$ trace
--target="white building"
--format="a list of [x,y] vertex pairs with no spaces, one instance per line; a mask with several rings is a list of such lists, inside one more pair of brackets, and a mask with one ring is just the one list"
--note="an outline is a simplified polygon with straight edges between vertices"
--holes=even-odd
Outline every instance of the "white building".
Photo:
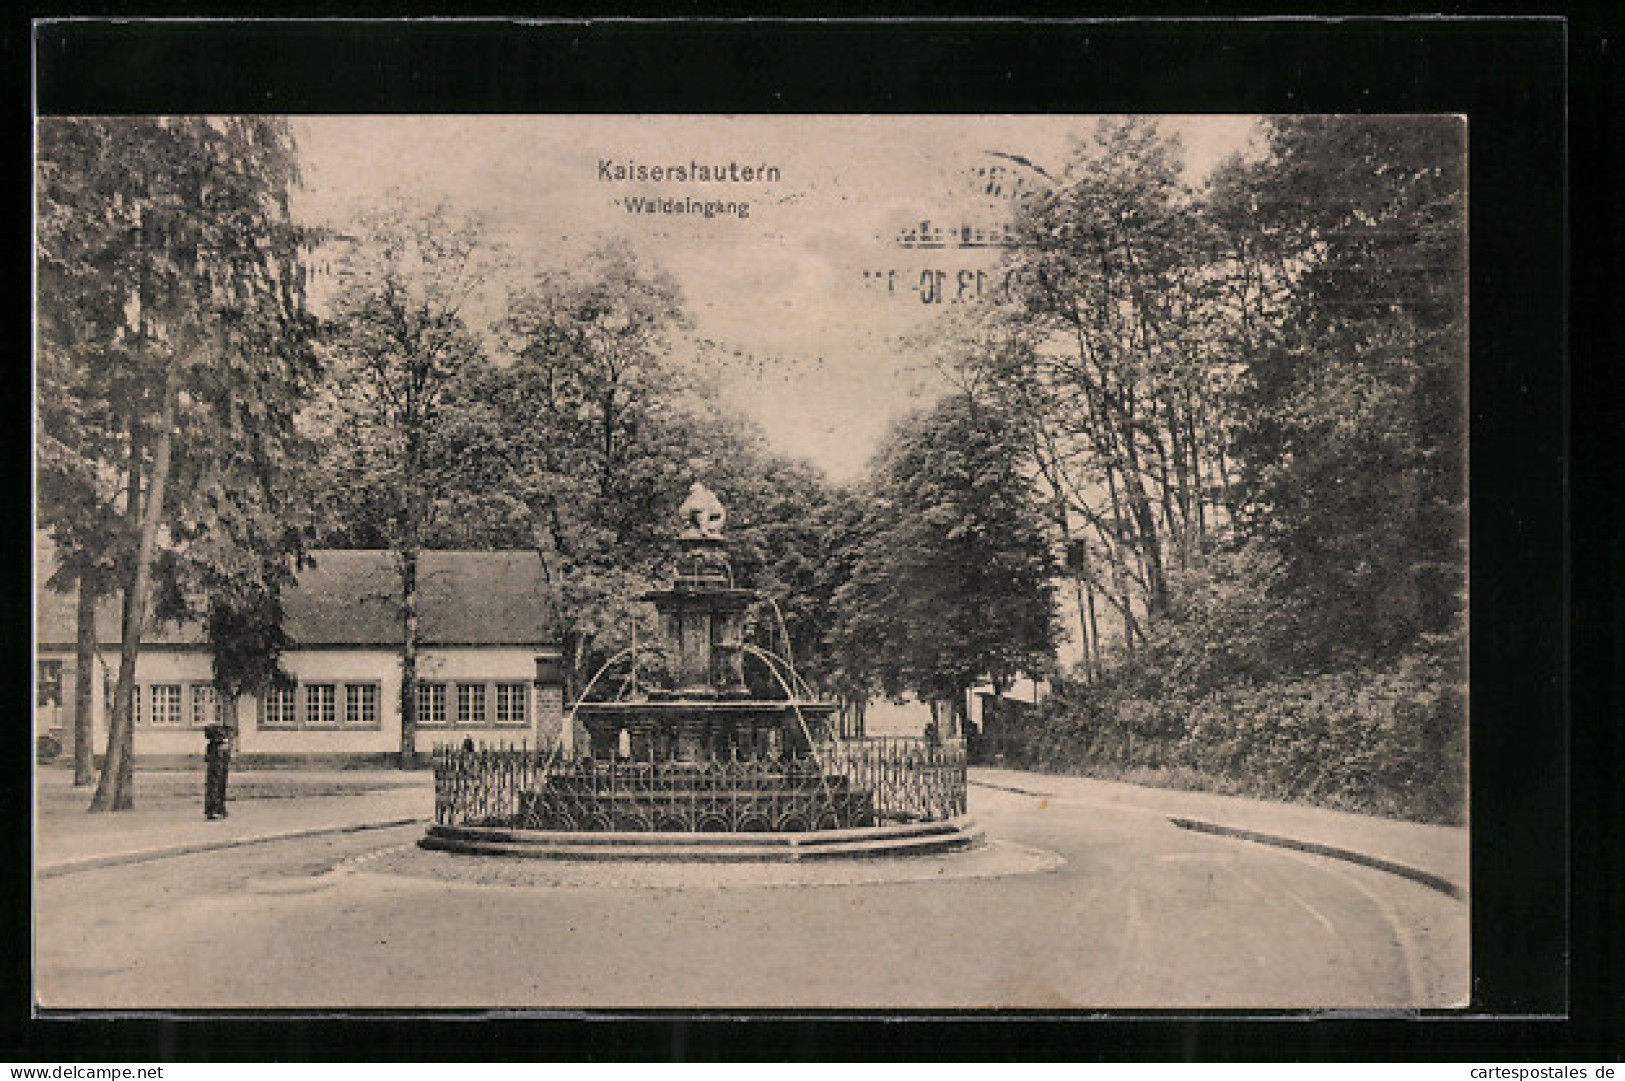
[[[392,761],[400,746],[401,640],[399,575],[392,552],[320,549],[284,598],[284,628],[293,642],[281,660],[294,686],[236,702],[238,761]],[[419,566],[418,751],[449,741],[552,743],[558,736],[563,716],[560,660],[540,560],[535,552],[424,551]],[[231,720],[212,683],[210,652],[199,625],[147,622],[136,669],[134,748],[138,758],[201,755],[204,725]],[[37,734],[54,734],[71,756],[75,678],[76,598],[44,588],[52,568],[41,565],[36,582]],[[120,655],[119,603],[111,597],[98,610],[94,713],[96,754],[105,753],[108,716]]]

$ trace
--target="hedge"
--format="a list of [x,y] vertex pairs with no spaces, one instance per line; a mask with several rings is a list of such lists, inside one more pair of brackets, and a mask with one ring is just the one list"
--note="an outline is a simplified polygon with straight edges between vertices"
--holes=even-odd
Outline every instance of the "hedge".
[[1462,689],[1443,680],[1427,662],[1418,660],[1389,671],[1357,671],[1274,680],[1265,684],[1227,687],[1195,698],[1171,694],[1149,699],[1077,685],[1060,688],[1010,733],[1008,759],[1030,768],[1117,777],[1151,775],[1225,791],[1437,823],[1464,822],[1466,801],[1466,701]]

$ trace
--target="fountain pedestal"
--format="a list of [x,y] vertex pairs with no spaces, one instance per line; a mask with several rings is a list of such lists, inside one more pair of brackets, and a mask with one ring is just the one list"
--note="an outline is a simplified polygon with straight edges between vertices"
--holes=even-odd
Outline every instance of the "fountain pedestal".
[[[735,584],[720,527],[725,516],[715,497],[696,484],[682,510],[685,524],[670,586],[645,595],[659,611],[665,668],[661,683],[618,700],[577,702],[573,713],[589,734],[588,754],[564,758],[442,749],[436,766],[437,820],[425,842],[430,847],[554,858],[623,858],[637,850],[656,858],[800,859],[817,847],[823,855],[867,855],[950,850],[975,844],[976,836],[964,816],[964,755],[918,741],[858,748],[827,743],[834,704],[805,697],[788,662],[745,644],[745,614],[758,595]],[[766,666],[784,697],[754,697],[744,674],[747,657]],[[614,844],[571,844],[582,833],[616,835]],[[687,838],[678,834],[756,834],[762,840]]]
[[724,540],[692,529],[679,536],[679,553],[671,586],[644,595],[658,610],[670,673],[669,683],[626,701],[580,703],[576,713],[590,734],[591,756],[602,761],[622,757],[622,732],[627,733],[631,760],[653,762],[802,756],[811,752],[813,739],[826,732],[834,704],[794,697],[787,686],[785,699],[753,699],[745,677],[744,615],[758,596],[754,590],[735,587]]
[[689,499],[670,586],[643,595],[659,612],[665,675],[663,681],[624,700],[578,702],[575,713],[589,734],[590,752],[574,774],[551,777],[525,801],[526,824],[539,828],[570,828],[569,823],[593,823],[582,828],[710,831],[812,829],[870,825],[873,820],[872,802],[842,777],[826,777],[812,756],[814,742],[824,737],[836,705],[798,696],[777,667],[772,672],[784,691],[784,698],[754,698],[746,679],[745,616],[758,594],[735,584],[726,544],[720,533],[721,507],[698,485]]

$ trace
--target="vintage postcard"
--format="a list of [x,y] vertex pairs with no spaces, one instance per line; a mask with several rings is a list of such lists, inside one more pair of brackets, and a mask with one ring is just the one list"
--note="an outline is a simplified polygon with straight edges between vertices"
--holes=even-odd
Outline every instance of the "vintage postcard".
[[1467,118],[1460,115],[254,115],[41,116],[36,139],[34,1002],[39,1010],[1412,1009],[1469,1003],[1466,636]]

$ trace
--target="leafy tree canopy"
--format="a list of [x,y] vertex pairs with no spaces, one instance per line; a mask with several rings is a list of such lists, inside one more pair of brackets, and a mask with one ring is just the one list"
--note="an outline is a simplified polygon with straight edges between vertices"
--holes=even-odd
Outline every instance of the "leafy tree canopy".
[[1007,426],[997,414],[960,394],[900,422],[876,459],[873,489],[859,531],[862,541],[850,578],[835,591],[844,656],[866,655],[867,660],[851,674],[872,678],[886,694],[912,690],[926,697],[955,701],[971,686],[984,678],[1004,688],[1020,673],[1043,673],[1052,665],[1055,642],[1052,554],[1031,482],[1019,469],[1019,451],[1010,445]]

